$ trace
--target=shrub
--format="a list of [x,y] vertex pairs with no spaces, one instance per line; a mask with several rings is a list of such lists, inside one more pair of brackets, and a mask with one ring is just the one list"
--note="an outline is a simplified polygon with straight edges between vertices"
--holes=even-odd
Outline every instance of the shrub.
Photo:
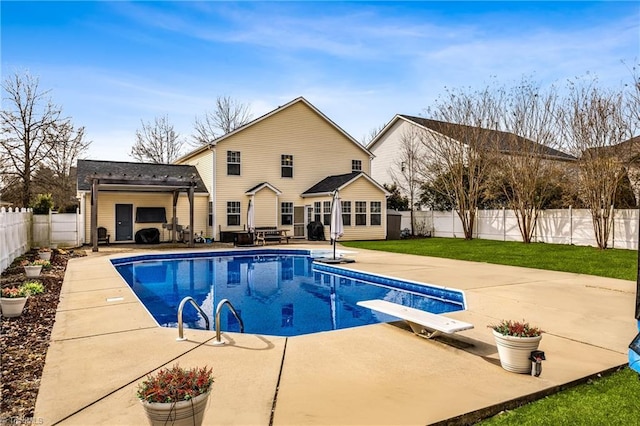
[[32,205],[34,215],[35,214],[48,214],[50,210],[54,205],[53,199],[51,194],[38,194],[36,200]]

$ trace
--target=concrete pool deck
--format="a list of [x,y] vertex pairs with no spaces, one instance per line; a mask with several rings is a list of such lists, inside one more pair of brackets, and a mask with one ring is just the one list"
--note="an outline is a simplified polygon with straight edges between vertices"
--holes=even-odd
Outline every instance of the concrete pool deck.
[[[465,423],[478,417],[478,410],[496,411],[494,407],[537,393],[543,393],[627,363],[627,346],[637,332],[634,316],[635,282],[575,274],[355,249],[357,262],[343,267],[465,290],[468,310],[447,315],[476,325],[474,329],[457,333],[456,340],[424,340],[397,324],[383,324],[287,338],[222,332],[227,345],[214,347],[215,332],[184,329],[188,341],[176,342],[177,329],[159,328],[108,260],[121,255],[100,247],[101,252],[69,261],[35,408],[35,422],[51,425],[146,425],[144,413],[135,395],[137,385],[146,374],[177,362],[184,367],[209,365],[214,369],[215,382],[203,424],[240,425],[421,425],[441,422]],[[547,358],[540,377],[510,373],[500,367],[493,337],[486,325],[505,319],[524,319],[546,330],[540,346]],[[324,248],[317,245],[268,246],[268,248]],[[154,252],[137,250],[124,256]]]

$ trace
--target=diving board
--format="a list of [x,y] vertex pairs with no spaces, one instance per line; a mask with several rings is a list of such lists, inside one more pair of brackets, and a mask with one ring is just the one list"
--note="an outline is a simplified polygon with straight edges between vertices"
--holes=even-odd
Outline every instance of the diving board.
[[436,314],[387,301],[379,299],[360,301],[356,305],[396,317],[406,321],[416,335],[429,339],[437,336],[443,333],[448,334],[452,334],[457,332],[474,328],[472,324],[446,317],[440,314]]

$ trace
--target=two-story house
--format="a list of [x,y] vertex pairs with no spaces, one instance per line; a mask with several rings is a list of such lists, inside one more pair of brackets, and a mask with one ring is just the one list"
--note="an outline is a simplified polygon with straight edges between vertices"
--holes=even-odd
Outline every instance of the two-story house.
[[176,163],[196,166],[210,194],[208,229],[218,240],[221,232],[246,229],[249,200],[254,205],[255,227],[273,226],[290,231],[289,235],[298,238],[307,238],[307,225],[311,222],[320,222],[326,226],[328,234],[332,193],[338,189],[341,198],[344,227],[343,240],[382,239],[386,238],[386,190],[370,177],[372,154],[304,98],[300,97],[276,109],[184,156]]
[[287,230],[290,237],[307,239],[308,223],[319,222],[326,226],[325,235],[328,240],[332,194],[338,189],[341,198],[344,234],[341,240],[386,239],[386,190],[370,177],[372,154],[304,98],[300,97],[195,150],[179,159],[172,165],[160,165],[86,160],[78,162],[78,189],[85,220],[85,242],[94,241],[97,227],[104,227],[115,242],[133,241],[139,229],[154,228],[159,229],[161,242],[173,239],[173,217],[183,232],[186,227],[191,231],[188,236],[202,235],[220,241],[221,233],[247,230],[247,213],[250,201],[253,206],[255,227],[269,226]]

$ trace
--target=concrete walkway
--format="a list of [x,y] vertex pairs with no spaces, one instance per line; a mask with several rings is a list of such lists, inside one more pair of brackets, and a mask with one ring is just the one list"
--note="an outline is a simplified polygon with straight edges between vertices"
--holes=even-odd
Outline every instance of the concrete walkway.
[[[627,363],[627,346],[637,331],[634,316],[635,282],[583,275],[398,254],[359,250],[350,268],[466,290],[468,310],[448,315],[475,324],[475,329],[459,333],[456,341],[421,339],[397,324],[382,324],[288,338],[231,333],[222,333],[229,345],[213,346],[214,332],[184,330],[188,341],[176,343],[177,329],[159,328],[108,260],[121,254],[110,254],[101,248],[102,252],[69,261],[36,406],[35,421],[48,425],[145,425],[147,420],[135,395],[137,385],[146,374],[177,362],[183,366],[213,366],[215,382],[203,424],[232,425],[422,425],[445,421],[462,424],[478,418],[481,409],[490,414],[509,401],[551,391],[563,385]],[[546,330],[540,346],[547,356],[540,378],[505,372],[499,365],[494,339],[487,325],[503,319],[524,319]],[[295,244],[295,248],[320,248]]]

